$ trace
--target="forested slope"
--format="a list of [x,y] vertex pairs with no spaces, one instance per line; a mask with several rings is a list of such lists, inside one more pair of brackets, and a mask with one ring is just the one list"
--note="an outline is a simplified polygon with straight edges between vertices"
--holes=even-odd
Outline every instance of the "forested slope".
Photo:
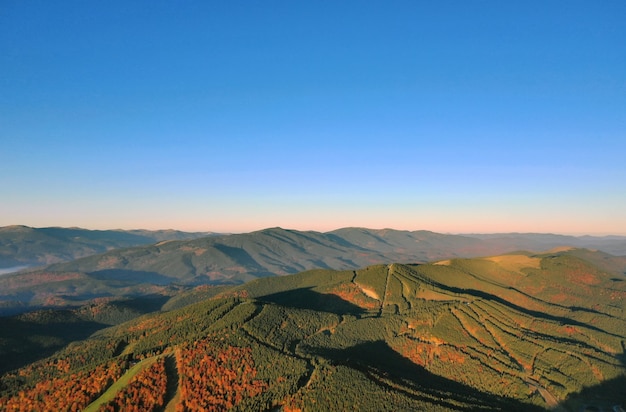
[[626,282],[577,256],[576,250],[543,254],[516,254],[477,259],[456,259],[421,265],[390,264],[345,271],[315,270],[289,276],[259,279],[240,286],[224,287],[218,290],[200,289],[185,296],[196,303],[184,306],[185,295],[181,295],[168,312],[146,315],[99,332],[89,338],[74,343],[51,356],[1,376],[2,404],[5,410],[38,409],[63,401],[80,409],[96,401],[93,407],[112,408],[132,401],[162,407],[208,408],[238,410],[435,410],[528,410],[561,407],[575,412],[585,406],[604,408],[626,403],[624,392],[616,389],[625,383],[624,348]]

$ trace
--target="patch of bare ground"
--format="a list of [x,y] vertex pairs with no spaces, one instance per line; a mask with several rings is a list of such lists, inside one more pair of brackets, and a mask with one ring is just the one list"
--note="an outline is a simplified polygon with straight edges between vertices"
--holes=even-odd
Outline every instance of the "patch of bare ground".
[[500,255],[502,256],[497,256],[485,258],[485,260],[491,261],[496,263],[504,269],[510,271],[519,273],[522,269],[526,268],[530,268],[539,269],[541,266],[541,258],[537,258],[524,255]]
[[363,286],[358,284],[359,283],[355,283],[356,285],[360,287],[361,291],[367,296],[371,298],[376,300],[380,300],[380,298],[378,294],[372,289],[364,287]]

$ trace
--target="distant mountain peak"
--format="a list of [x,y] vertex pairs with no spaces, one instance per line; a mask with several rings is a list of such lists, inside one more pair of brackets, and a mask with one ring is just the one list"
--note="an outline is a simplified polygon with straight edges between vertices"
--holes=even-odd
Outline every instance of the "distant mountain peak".
[[5,232],[3,231],[10,232],[29,232],[35,230],[34,228],[28,226],[22,225],[10,225],[8,226],[0,227],[0,232]]

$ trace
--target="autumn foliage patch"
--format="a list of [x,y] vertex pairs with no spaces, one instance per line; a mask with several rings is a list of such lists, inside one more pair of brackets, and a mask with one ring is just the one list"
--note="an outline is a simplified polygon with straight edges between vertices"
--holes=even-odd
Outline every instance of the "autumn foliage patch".
[[235,406],[245,399],[253,397],[261,393],[267,388],[267,384],[261,380],[255,379],[257,374],[252,357],[251,349],[227,345],[218,338],[209,337],[177,351],[177,365],[180,377],[179,386],[181,401],[177,407],[178,411],[198,410],[217,411],[227,410]]
[[100,410],[106,412],[131,411],[141,411],[154,410],[164,407],[167,382],[167,376],[165,370],[165,358],[161,357],[154,362],[150,367],[137,374],[125,388],[117,393],[114,399],[102,407]]
[[4,405],[3,411],[53,411],[57,410],[70,411],[80,411],[95,399],[109,386],[120,377],[123,371],[122,362],[117,360],[106,364],[101,365],[87,372],[79,372],[60,377],[38,382],[33,388],[21,390],[16,395],[8,399],[0,399],[0,405]]

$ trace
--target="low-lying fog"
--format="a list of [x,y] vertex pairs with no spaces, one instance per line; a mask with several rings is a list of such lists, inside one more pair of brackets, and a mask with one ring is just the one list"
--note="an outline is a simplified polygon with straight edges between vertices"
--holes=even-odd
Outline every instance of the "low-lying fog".
[[20,271],[25,269],[29,267],[28,265],[23,265],[21,266],[16,266],[4,268],[0,268],[0,275],[3,275],[12,273]]

